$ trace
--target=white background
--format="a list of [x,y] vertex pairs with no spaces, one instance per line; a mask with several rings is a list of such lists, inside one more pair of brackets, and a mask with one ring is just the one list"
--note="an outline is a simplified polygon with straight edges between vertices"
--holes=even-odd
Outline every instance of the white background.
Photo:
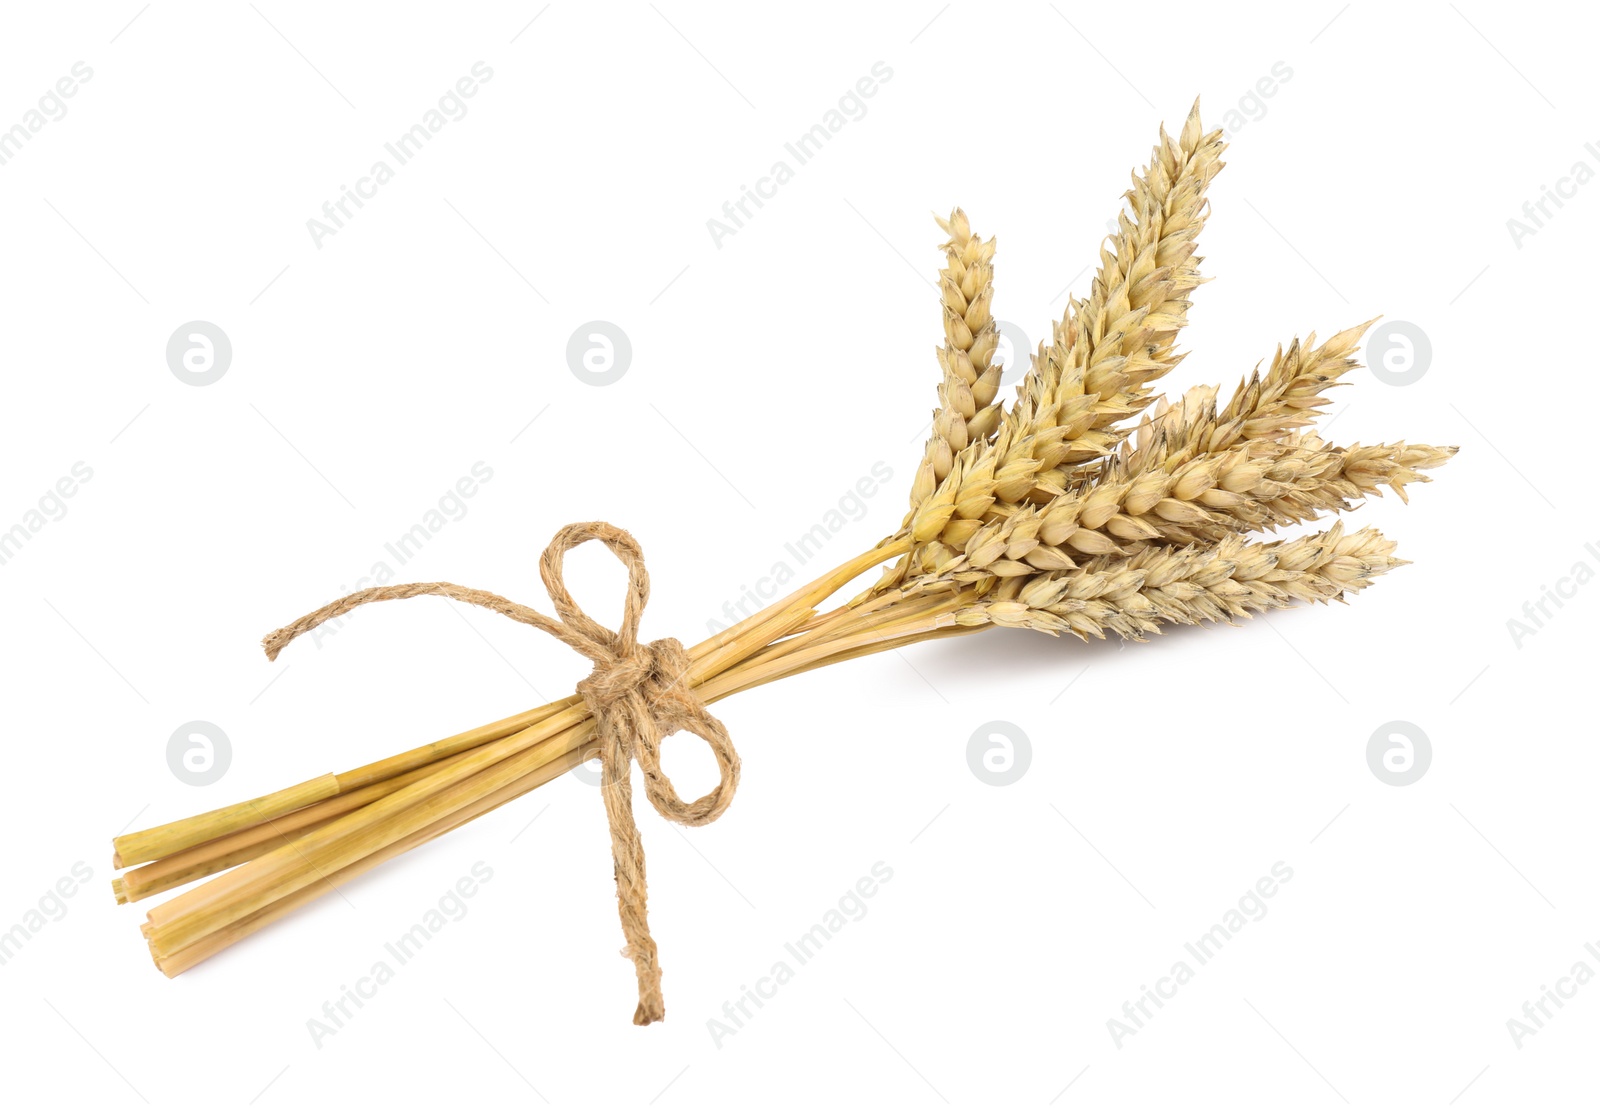
[[[1,28],[0,127],[16,123],[80,60],[94,76],[0,169],[5,405],[0,527],[15,525],[80,460],[94,476],[0,571],[8,733],[0,930],[19,923],[80,860],[94,877],[0,969],[2,1083],[26,1100],[168,1105],[401,1103],[1075,1105],[1514,1105],[1592,1100],[1600,985],[1588,984],[1518,1047],[1506,1025],[1600,941],[1594,725],[1582,702],[1600,585],[1588,584],[1520,645],[1506,624],[1581,561],[1600,569],[1587,415],[1596,397],[1587,331],[1600,186],[1589,182],[1519,245],[1506,223],[1581,160],[1600,169],[1590,27],[1567,5],[1186,5],[587,5],[369,6],[132,3],[8,9]],[[692,640],[880,461],[894,474],[806,571],[861,551],[898,525],[936,385],[938,231],[928,214],[959,203],[999,245],[997,314],[1039,340],[1087,274],[1129,172],[1201,94],[1209,126],[1245,101],[1201,247],[1207,273],[1170,387],[1235,382],[1280,342],[1386,314],[1427,332],[1432,364],[1407,388],[1357,370],[1330,410],[1340,442],[1411,439],[1463,448],[1434,484],[1360,508],[1413,562],[1352,603],[1120,647],[998,631],[858,661],[719,704],[745,762],[738,800],[718,824],[684,833],[641,811],[669,1019],[636,1029],[598,792],[570,776],[379,870],[172,982],[149,966],[137,907],[112,904],[109,837],[375,759],[567,693],[587,667],[555,641],[487,613],[428,599],[359,612],[337,636],[263,660],[259,636],[348,589],[478,461],[494,475],[398,578],[459,581],[544,606],[534,561],[559,525],[606,518],[639,536],[656,583],[644,633]],[[894,75],[815,159],[719,248],[706,224],[879,62]],[[319,248],[306,226],[480,60],[494,72],[457,118]],[[494,876],[421,954],[320,1045],[307,1025],[480,860]],[[1143,1029],[1117,1043],[1106,1026],[1280,860],[1294,877]],[[894,876],[829,946],[730,1038],[707,1027],[880,860]],[[167,738],[189,720],[213,721],[230,736],[233,763],[217,785],[189,787],[167,769]],[[203,389],[179,382],[164,360],[169,335],[192,319],[215,322],[234,346],[227,374]],[[567,368],[567,339],[591,319],[623,327],[634,355],[620,382],[597,389]],[[985,785],[967,766],[968,738],[997,718],[1027,732],[1033,762],[1014,786]],[[1398,719],[1429,736],[1433,762],[1418,783],[1396,788],[1368,769],[1368,737]],[[596,617],[616,621],[623,575],[601,550],[573,555],[568,584]],[[688,797],[711,783],[704,751],[680,739],[668,757]],[[1277,62],[1293,72],[1268,99],[1244,99]]]

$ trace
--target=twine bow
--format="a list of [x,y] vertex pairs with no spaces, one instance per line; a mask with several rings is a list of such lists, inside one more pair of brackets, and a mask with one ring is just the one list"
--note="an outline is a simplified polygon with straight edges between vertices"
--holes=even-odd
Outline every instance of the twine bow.
[[[487,608],[549,633],[594,662],[593,672],[576,687],[594,716],[602,765],[602,793],[610,831],[620,918],[627,945],[624,952],[635,964],[640,995],[633,1023],[643,1026],[665,1017],[656,946],[648,927],[644,852],[632,807],[631,763],[639,763],[647,797],[663,818],[692,827],[715,821],[731,802],[739,780],[740,762],[724,725],[712,715],[686,682],[690,657],[677,639],[665,638],[641,644],[638,640],[638,624],[649,595],[649,581],[641,547],[627,531],[599,521],[570,524],[557,533],[540,558],[540,574],[559,620],[490,592],[439,582],[377,587],[354,592],[268,635],[262,643],[270,660],[295,637],[364,603],[437,594]],[[593,538],[603,542],[629,571],[621,629],[613,631],[592,620],[575,602],[563,583],[564,553]],[[685,803],[659,765],[662,739],[681,730],[703,738],[717,759],[720,783],[696,801]]]

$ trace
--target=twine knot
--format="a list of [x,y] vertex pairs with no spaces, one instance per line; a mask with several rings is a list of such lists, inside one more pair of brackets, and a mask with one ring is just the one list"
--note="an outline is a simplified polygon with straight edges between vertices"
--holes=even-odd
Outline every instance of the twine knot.
[[[633,813],[631,765],[639,764],[648,800],[665,819],[692,827],[714,821],[731,803],[739,779],[740,761],[725,728],[694,693],[689,680],[690,657],[680,642],[670,637],[640,644],[637,627],[650,592],[641,546],[628,532],[602,522],[570,524],[557,533],[540,558],[540,574],[559,619],[490,593],[442,582],[378,587],[350,594],[268,635],[262,644],[271,659],[293,638],[364,603],[423,595],[439,595],[485,607],[549,633],[590,659],[594,670],[576,688],[594,717],[602,770],[602,794],[610,831],[620,917],[626,942],[624,952],[635,964],[640,996],[633,1023],[643,1026],[665,1017],[656,947],[648,926],[644,851]],[[621,627],[614,631],[595,622],[574,602],[563,581],[564,553],[593,538],[603,542],[628,569],[628,584]],[[682,730],[703,738],[717,760],[718,786],[693,802],[684,802],[659,764],[663,739]]]
[[663,692],[677,684],[687,669],[690,661],[679,640],[667,638],[640,645],[630,656],[614,659],[608,664],[597,664],[591,676],[578,684],[578,691],[592,708],[602,708],[608,706],[639,687],[653,681],[657,689]]

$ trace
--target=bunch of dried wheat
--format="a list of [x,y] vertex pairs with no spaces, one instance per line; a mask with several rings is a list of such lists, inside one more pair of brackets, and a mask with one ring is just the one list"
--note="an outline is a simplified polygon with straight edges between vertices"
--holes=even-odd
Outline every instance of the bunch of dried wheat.
[[[1335,448],[1304,429],[1327,401],[1323,393],[1356,364],[1352,356],[1366,325],[1278,350],[1265,374],[1254,373],[1219,410],[1215,389],[1193,388],[1174,404],[1152,403],[1151,385],[1181,360],[1174,346],[1200,278],[1194,248],[1207,214],[1206,187],[1221,166],[1221,133],[1201,131],[1197,104],[1175,140],[1163,130],[1148,167],[1136,177],[1087,299],[1073,301],[1036,356],[1009,409],[998,403],[997,331],[992,312],[995,242],[976,237],[960,209],[939,224],[948,236],[940,285],[944,325],[938,405],[901,530],[809,585],[686,652],[671,639],[641,646],[634,632],[649,587],[632,537],[599,524],[564,530],[542,567],[561,621],[480,591],[440,583],[366,590],[326,607],[267,638],[272,658],[293,637],[361,603],[434,593],[482,605],[555,634],[596,661],[596,674],[572,697],[339,775],[328,775],[240,804],[115,839],[118,900],[135,901],[228,870],[150,911],[144,931],[157,966],[175,975],[356,875],[542,785],[584,760],[599,734],[624,924],[640,983],[639,1024],[662,1016],[655,951],[645,923],[643,857],[631,816],[631,760],[639,760],[651,801],[670,819],[701,824],[723,811],[737,781],[738,760],[705,705],[735,692],[848,658],[994,625],[1101,638],[1109,631],[1137,641],[1171,623],[1228,622],[1299,601],[1327,601],[1361,589],[1395,565],[1392,544],[1370,528],[1347,535],[1342,526],[1287,541],[1252,541],[1246,536],[1344,509],[1386,485],[1399,493],[1455,450],[1407,443]],[[620,634],[593,625],[560,586],[560,553],[587,538],[601,538],[630,565],[629,622]],[[658,765],[660,735],[680,727],[705,736],[718,754],[723,783],[698,802],[681,803]],[[872,589],[824,613],[821,604],[859,575],[886,565]]]

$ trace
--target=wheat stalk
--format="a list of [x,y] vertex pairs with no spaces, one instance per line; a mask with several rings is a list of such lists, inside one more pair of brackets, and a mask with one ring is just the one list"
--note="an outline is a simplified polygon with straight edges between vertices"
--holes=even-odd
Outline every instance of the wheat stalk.
[[[686,653],[674,643],[679,704],[701,704],[848,659],[997,626],[1087,637],[1145,638],[1172,624],[1232,623],[1295,603],[1325,603],[1360,591],[1398,565],[1393,544],[1371,528],[1347,533],[1341,521],[1316,535],[1265,541],[1252,535],[1343,511],[1388,487],[1401,497],[1456,450],[1406,442],[1334,447],[1308,429],[1332,387],[1357,364],[1353,356],[1367,325],[1280,348],[1263,374],[1258,367],[1219,410],[1215,387],[1196,386],[1171,403],[1153,396],[1151,386],[1180,362],[1176,342],[1200,278],[1195,250],[1224,145],[1219,131],[1204,132],[1196,105],[1174,139],[1163,130],[1147,167],[1136,175],[1087,297],[1073,301],[1037,353],[1009,409],[999,403],[993,302],[995,240],[977,238],[961,208],[938,222],[947,236],[939,284],[944,340],[939,350],[938,408],[910,489],[910,511],[895,534]],[[115,838],[118,901],[134,901],[212,876],[150,910],[143,930],[153,959],[166,974],[177,974],[377,864],[508,802],[578,764],[598,727],[587,696],[574,696],[339,774],[326,774],[266,796]],[[541,627],[544,616],[479,591],[436,583],[382,590],[376,599],[436,593],[479,603]],[[268,639],[273,654],[294,634],[363,599],[360,593],[317,612]],[[886,566],[876,585],[833,609],[820,607],[859,575]],[[640,676],[655,672],[630,656]]]

